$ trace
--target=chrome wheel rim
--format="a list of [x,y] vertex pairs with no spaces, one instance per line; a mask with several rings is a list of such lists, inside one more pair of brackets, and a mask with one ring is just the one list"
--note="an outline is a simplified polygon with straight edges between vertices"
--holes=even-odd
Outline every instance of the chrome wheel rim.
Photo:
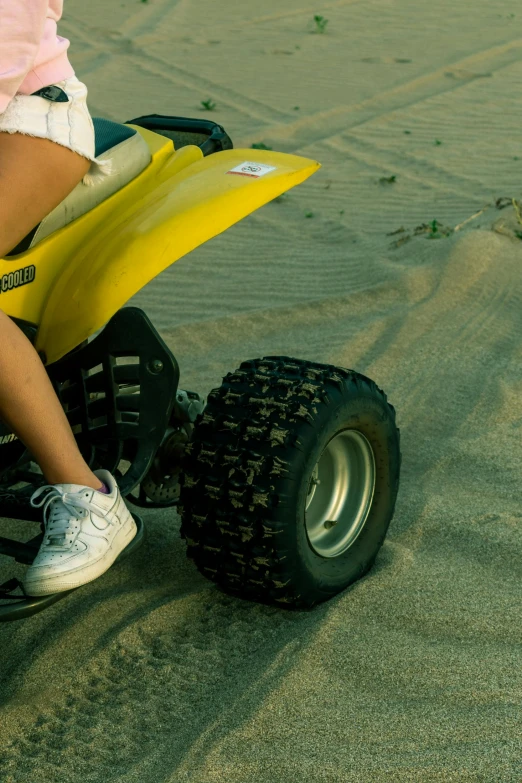
[[372,447],[367,439],[361,432],[351,429],[345,429],[334,436],[326,446],[314,468],[309,483],[305,512],[306,530],[311,547],[320,556],[330,558],[338,557],[351,547],[363,528],[372,504],[375,488],[375,461]]

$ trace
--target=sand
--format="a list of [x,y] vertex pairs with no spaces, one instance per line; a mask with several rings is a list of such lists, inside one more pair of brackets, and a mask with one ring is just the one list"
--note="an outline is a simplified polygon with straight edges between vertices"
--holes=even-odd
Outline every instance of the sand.
[[[206,394],[244,359],[279,353],[352,368],[373,378],[396,406],[404,462],[395,516],[373,571],[349,590],[312,611],[292,613],[227,597],[201,576],[186,555],[175,511],[147,513],[148,539],[139,552],[95,582],[31,620],[0,626],[1,780],[5,783],[385,783],[522,782],[522,660],[521,641],[522,511],[520,507],[522,396],[522,227],[511,199],[521,199],[522,157],[520,100],[522,31],[520,14],[510,2],[337,1],[311,4],[298,0],[182,0],[66,1],[62,33],[72,40],[71,61],[89,87],[91,113],[121,122],[146,113],[213,118],[224,125],[239,148],[261,141],[275,149],[318,159],[324,166],[312,179],[173,265],[134,298],[160,329],[181,364],[181,387]],[[330,20],[323,34],[313,34],[315,13]],[[203,114],[199,102],[212,98],[215,112]],[[453,230],[488,204],[492,206],[457,230]]]

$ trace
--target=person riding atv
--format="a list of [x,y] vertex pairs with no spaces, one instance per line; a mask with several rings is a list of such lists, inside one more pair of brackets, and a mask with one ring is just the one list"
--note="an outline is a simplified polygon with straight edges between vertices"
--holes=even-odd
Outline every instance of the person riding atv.
[[[57,35],[57,24],[62,14],[64,0],[13,0],[3,4],[0,25],[0,259],[4,257],[82,181],[91,186],[110,172],[110,162],[96,162],[94,127],[86,104],[87,88],[75,76],[67,56],[68,41]],[[27,447],[42,470],[50,491],[38,502],[44,488],[35,491],[32,501],[45,504],[46,532],[37,556],[25,575],[24,586],[28,593],[37,596],[77,587],[103,574],[137,533],[136,525],[120,494],[117,483],[108,471],[93,472],[82,457],[67,419],[40,359],[27,337],[4,312],[0,312],[0,416]]]
[[289,607],[310,607],[336,594],[371,570],[393,516],[399,483],[401,453],[395,410],[382,390],[369,378],[352,370],[279,355],[246,360],[203,400],[197,393],[180,389],[178,362],[142,310],[124,305],[143,286],[184,255],[314,174],[320,165],[308,158],[266,150],[236,150],[222,126],[208,121],[150,115],[121,124],[90,116],[86,104],[87,89],[76,77],[67,59],[68,42],[55,33],[63,0],[5,0],[0,27],[0,327],[0,516],[42,524],[39,535],[24,543],[0,537],[0,553],[28,566],[22,581],[13,578],[0,585],[0,621],[28,617],[103,574],[114,562],[131,553],[144,539],[144,524],[130,507],[177,507],[187,550],[200,572],[233,595]]

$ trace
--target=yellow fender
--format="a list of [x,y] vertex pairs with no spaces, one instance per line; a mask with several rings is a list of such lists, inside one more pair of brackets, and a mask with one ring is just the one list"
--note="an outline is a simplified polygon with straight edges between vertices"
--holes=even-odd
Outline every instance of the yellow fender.
[[[35,347],[44,353],[48,364],[56,361],[102,327],[132,296],[174,262],[273,199],[311,176],[320,166],[316,161],[292,155],[263,150],[228,150],[204,157],[198,146],[187,146],[175,152],[172,141],[139,127],[133,126],[146,139],[153,156],[152,162],[142,173],[119,191],[83,216],[51,235],[23,254],[11,259],[0,260],[0,281],[5,273],[34,268],[32,272],[18,272],[27,276],[33,274],[36,282],[0,294],[0,307],[8,314],[39,325]],[[249,160],[273,169],[256,178],[236,169]]]

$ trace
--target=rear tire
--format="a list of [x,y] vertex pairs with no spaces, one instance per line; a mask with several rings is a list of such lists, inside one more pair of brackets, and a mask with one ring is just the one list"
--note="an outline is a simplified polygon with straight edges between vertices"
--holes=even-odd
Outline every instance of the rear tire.
[[[286,357],[266,357],[241,363],[239,370],[226,376],[221,386],[210,393],[204,412],[198,418],[182,463],[180,504],[181,532],[187,543],[187,555],[193,559],[201,573],[228,592],[252,600],[305,608],[331,598],[367,573],[373,565],[393,515],[398,490],[401,456],[394,408],[372,380],[353,371]],[[322,488],[315,498],[313,478],[320,476]]]

